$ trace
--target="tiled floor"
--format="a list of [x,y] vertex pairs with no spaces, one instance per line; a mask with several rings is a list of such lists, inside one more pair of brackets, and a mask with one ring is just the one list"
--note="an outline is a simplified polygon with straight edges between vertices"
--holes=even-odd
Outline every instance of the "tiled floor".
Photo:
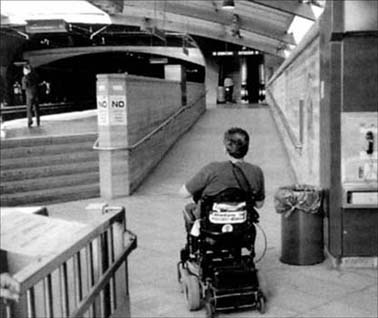
[[[268,298],[266,317],[377,317],[377,271],[373,269],[333,269],[329,260],[310,266],[299,266],[287,265],[280,262],[280,216],[275,212],[272,197],[278,187],[293,182],[284,150],[267,108],[217,109],[211,108],[199,121],[172,149],[139,190],[132,196],[115,200],[109,204],[125,205],[126,209],[128,228],[138,235],[138,247],[129,257],[131,311],[132,317],[205,317],[204,310],[190,312],[186,309],[183,296],[179,291],[176,276],[176,266],[180,249],[184,243],[184,230],[181,209],[187,201],[177,196],[177,189],[203,165],[213,160],[223,160],[222,134],[227,127],[240,126],[245,128],[251,133],[251,147],[247,160],[259,164],[265,172],[267,198],[265,206],[261,210],[261,219],[260,223],[268,238],[268,244],[265,257],[257,264],[260,271],[260,283]],[[72,209],[80,210],[92,202],[101,202],[101,198],[48,206],[49,210],[56,215],[64,215],[65,211]],[[220,313],[218,317],[260,317],[259,313],[251,309],[242,312]],[[262,253],[264,246],[261,234],[257,238],[257,258]]]

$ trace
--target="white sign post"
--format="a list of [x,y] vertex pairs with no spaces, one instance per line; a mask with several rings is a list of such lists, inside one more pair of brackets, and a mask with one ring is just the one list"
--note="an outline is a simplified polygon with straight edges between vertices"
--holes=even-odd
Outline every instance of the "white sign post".
[[107,199],[111,199],[115,197],[124,196],[129,194],[128,166],[128,150],[127,117],[126,74],[99,74],[97,77],[97,101],[99,142],[96,148],[99,152],[100,170],[100,188],[101,196]]

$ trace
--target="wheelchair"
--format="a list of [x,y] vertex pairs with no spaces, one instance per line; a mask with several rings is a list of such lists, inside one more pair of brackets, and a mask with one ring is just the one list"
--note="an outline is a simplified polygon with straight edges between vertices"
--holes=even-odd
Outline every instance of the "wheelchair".
[[215,196],[201,198],[199,203],[200,209],[200,218],[194,225],[198,230],[196,234],[192,231],[187,234],[187,243],[180,253],[180,260],[177,265],[178,280],[181,290],[184,294],[187,306],[191,312],[205,306],[207,318],[214,317],[217,311],[241,310],[245,308],[253,308],[264,314],[266,298],[259,287],[257,272],[254,261],[255,252],[254,245],[256,234],[255,224],[258,220],[258,214],[254,207],[254,200],[247,196],[243,190],[236,188],[226,190]]

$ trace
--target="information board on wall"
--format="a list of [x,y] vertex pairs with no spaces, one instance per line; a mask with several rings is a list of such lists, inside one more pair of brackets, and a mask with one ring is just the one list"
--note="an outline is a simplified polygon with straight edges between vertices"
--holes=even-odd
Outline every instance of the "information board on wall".
[[341,139],[342,181],[345,182],[367,182],[365,183],[377,182],[378,177],[377,173],[378,169],[378,129],[376,121],[378,113],[376,112],[347,112],[342,113],[341,122]]
[[126,96],[116,95],[112,95],[108,96],[102,95],[98,95],[97,98],[98,122],[98,126],[108,126],[127,125],[126,100]]
[[109,124],[109,117],[108,104],[109,104],[108,100],[108,96],[102,95],[97,95],[97,101],[98,121],[98,125],[101,126],[108,126]]
[[126,103],[126,98],[125,96],[117,95],[111,95],[113,96],[109,96],[109,125],[127,125]]

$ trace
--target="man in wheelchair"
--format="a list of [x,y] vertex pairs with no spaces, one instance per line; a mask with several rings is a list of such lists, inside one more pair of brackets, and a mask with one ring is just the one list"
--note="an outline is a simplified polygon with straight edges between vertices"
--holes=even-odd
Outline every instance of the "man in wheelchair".
[[[184,218],[187,231],[190,231],[195,221],[201,218],[201,199],[210,198],[220,194],[228,189],[240,189],[245,192],[249,192],[250,196],[247,200],[249,204],[253,204],[253,208],[260,208],[263,206],[265,197],[264,180],[264,176],[262,170],[259,166],[248,163],[244,160],[249,148],[249,136],[247,132],[240,128],[231,128],[225,132],[223,141],[225,148],[227,160],[210,163],[204,167],[191,179],[181,187],[180,194],[184,197],[192,197],[195,202],[187,204],[184,209]],[[228,198],[233,202],[238,198]]]
[[184,217],[188,241],[186,246],[181,253],[181,259],[178,269],[179,280],[183,285],[188,307],[191,311],[200,308],[200,299],[205,299],[208,314],[212,316],[216,308],[220,310],[248,306],[260,307],[264,305],[264,298],[258,287],[256,272],[254,268],[254,243],[256,234],[254,224],[258,222],[258,214],[255,208],[262,208],[265,199],[264,178],[261,168],[243,160],[249,149],[249,134],[241,128],[231,128],[224,133],[224,143],[227,160],[210,163],[204,167],[180,189],[180,194],[185,197],[192,197],[195,202],[187,204],[184,209]]

